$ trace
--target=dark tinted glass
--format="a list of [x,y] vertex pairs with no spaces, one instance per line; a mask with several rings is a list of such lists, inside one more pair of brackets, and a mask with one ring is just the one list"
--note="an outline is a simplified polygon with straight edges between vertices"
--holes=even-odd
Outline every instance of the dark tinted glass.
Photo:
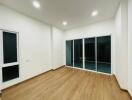
[[17,65],[13,66],[7,67],[2,68],[2,72],[3,76],[2,74],[3,78],[3,82],[8,81],[15,78],[19,77],[19,66]]
[[11,33],[7,32],[3,32],[3,44],[4,58],[4,63],[18,62],[17,61],[17,38],[16,34]]
[[74,66],[79,68],[83,68],[83,62],[82,49],[82,45],[83,47],[82,43],[82,39],[78,39],[80,40],[74,40]]
[[92,70],[96,70],[96,66],[95,55],[95,38],[88,38],[86,39],[85,40],[85,68],[88,69]]
[[98,37],[97,40],[97,71],[108,73],[111,73],[111,37],[109,36],[106,36],[102,37]]
[[71,41],[66,41],[66,65],[69,66],[73,66],[73,40],[69,40]]

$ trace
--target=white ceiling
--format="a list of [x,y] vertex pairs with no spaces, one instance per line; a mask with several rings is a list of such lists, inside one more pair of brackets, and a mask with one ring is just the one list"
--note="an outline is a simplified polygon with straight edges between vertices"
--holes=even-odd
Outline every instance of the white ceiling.
[[[37,0],[40,2],[41,6],[41,8],[39,9],[34,8],[32,4],[32,1],[34,0],[0,0],[0,4],[1,3],[19,12],[34,18],[46,23],[51,24],[61,29],[65,29],[64,30],[73,28],[85,25],[110,18],[112,18],[114,15],[117,9],[120,0]],[[91,16],[91,14],[93,10],[98,10],[99,14],[98,16],[94,17]],[[64,21],[68,21],[68,25],[67,26],[63,26],[62,23]]]

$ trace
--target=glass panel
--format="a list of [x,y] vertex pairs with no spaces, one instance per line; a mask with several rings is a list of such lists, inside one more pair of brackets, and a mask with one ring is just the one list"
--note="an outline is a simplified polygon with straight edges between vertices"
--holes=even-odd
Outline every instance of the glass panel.
[[88,38],[86,39],[85,40],[85,69],[96,70],[96,66],[95,53],[95,38]]
[[82,39],[77,39],[79,40],[74,40],[74,66],[79,68],[83,68],[83,63],[82,50]]
[[3,32],[3,43],[4,57],[4,63],[18,62],[17,61],[17,38],[16,34],[11,33],[7,32]]
[[3,75],[2,74],[3,78],[3,82],[5,82],[19,77],[19,65],[13,65],[15,66],[11,66],[2,68],[2,73]]
[[97,40],[97,71],[101,72],[110,73],[111,73],[111,37],[109,36],[105,36],[103,37],[98,37]]
[[66,65],[69,66],[73,66],[73,40],[69,40],[71,41],[66,41]]

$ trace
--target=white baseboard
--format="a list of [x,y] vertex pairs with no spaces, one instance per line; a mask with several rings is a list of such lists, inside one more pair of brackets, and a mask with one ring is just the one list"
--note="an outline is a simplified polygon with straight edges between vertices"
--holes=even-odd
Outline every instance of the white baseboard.
[[76,69],[77,69],[90,72],[103,74],[106,75],[111,75],[113,74],[102,73],[104,72],[99,72],[92,70],[91,70],[80,68],[68,66],[65,65],[65,67]]
[[125,87],[124,87],[120,81],[120,80],[117,76],[116,74],[115,76],[119,85],[120,89],[125,90],[129,90]]
[[66,65],[62,65],[58,67],[53,67],[53,70],[55,70],[59,68],[64,67]]
[[115,75],[114,75],[117,80],[118,84],[120,89],[128,92],[128,93],[131,97],[132,99],[132,91],[124,87],[123,86],[120,81],[118,77]]
[[128,89],[128,91],[131,97],[132,97],[132,90]]

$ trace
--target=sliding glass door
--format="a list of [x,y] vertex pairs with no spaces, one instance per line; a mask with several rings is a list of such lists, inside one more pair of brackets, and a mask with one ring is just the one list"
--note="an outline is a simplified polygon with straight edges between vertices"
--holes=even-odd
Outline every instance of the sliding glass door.
[[97,71],[101,72],[110,73],[111,73],[111,37],[109,36],[106,36],[102,37],[97,37]]
[[97,72],[111,73],[111,36],[103,36],[101,37],[95,37],[91,38],[79,39],[74,40],[66,41],[66,65],[71,66],[78,68],[81,68],[90,70],[99,71]]
[[66,65],[69,66],[73,66],[73,40],[68,40],[70,41],[66,41]]
[[85,69],[96,70],[96,61],[95,57],[96,59],[95,54],[95,38],[88,38],[83,40],[85,40],[84,44],[85,42],[85,47],[84,45],[85,51]]
[[79,40],[74,40],[74,67],[83,68],[83,58],[82,54],[83,54],[82,50],[83,46],[82,43],[82,39],[77,39]]

